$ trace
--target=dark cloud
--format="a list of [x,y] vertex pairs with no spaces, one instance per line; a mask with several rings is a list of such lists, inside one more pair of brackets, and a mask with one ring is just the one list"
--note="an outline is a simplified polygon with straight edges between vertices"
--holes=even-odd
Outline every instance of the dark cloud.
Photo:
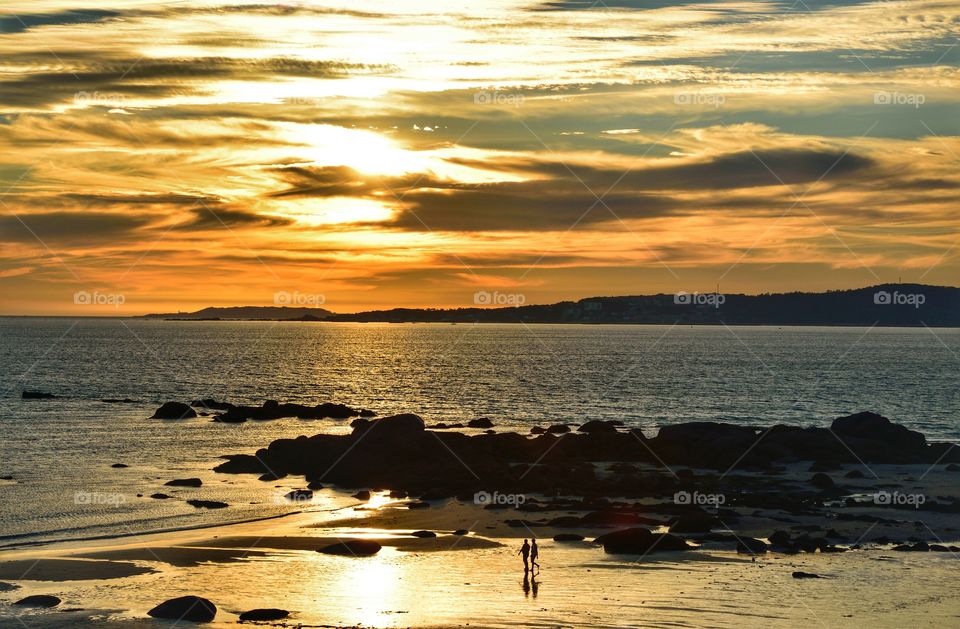
[[37,27],[55,25],[66,25],[90,23],[96,23],[121,16],[123,14],[116,11],[96,9],[76,9],[50,13],[28,14],[11,14],[0,16],[0,33],[19,33]]
[[214,208],[203,206],[191,210],[191,220],[176,227],[180,230],[191,230],[196,231],[240,227],[279,227],[291,225],[295,222],[288,218],[264,215],[245,210],[226,208]]
[[51,246],[60,243],[68,243],[75,246],[100,245],[114,241],[139,239],[143,234],[134,233],[150,223],[150,217],[141,215],[123,214],[100,212],[52,212],[39,214],[17,214],[9,213],[0,217],[0,241],[9,242],[35,242],[39,240]]

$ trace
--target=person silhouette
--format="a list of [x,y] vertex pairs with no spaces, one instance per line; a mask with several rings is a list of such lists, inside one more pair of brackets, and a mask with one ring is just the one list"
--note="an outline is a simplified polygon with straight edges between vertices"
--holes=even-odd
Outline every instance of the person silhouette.
[[526,574],[529,570],[528,557],[529,557],[531,549],[527,539],[524,540],[523,544],[517,554],[522,555],[524,566],[524,570]]
[[537,560],[539,555],[539,551],[537,543],[535,538],[532,538],[532,543],[530,551],[531,568],[535,568],[539,571],[540,566]]

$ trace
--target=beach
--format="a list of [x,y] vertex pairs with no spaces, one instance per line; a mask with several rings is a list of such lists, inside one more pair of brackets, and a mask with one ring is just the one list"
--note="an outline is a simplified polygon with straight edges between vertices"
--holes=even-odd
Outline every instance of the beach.
[[[165,600],[188,595],[204,597],[217,606],[213,627],[238,625],[242,612],[275,607],[290,613],[269,626],[310,627],[461,627],[784,626],[948,626],[960,622],[960,605],[952,590],[957,567],[957,515],[875,501],[844,511],[840,506],[820,512],[731,506],[704,510],[718,515],[721,523],[699,532],[678,535],[689,542],[690,550],[619,554],[591,541],[622,526],[588,518],[578,525],[562,519],[606,512],[621,519],[636,512],[664,524],[645,528],[665,533],[678,528],[660,499],[595,499],[525,494],[507,501],[495,495],[422,499],[384,490],[354,496],[353,488],[326,486],[297,503],[298,511],[282,517],[159,534],[9,548],[0,553],[0,580],[20,587],[0,593],[2,626],[48,627],[75,626],[135,627],[170,626],[170,621],[151,619],[146,612]],[[844,492],[857,497],[887,491],[955,504],[960,495],[960,473],[942,464],[871,464],[863,479],[849,473],[863,465],[839,465],[829,473],[843,480]],[[737,548],[747,539],[769,539],[773,525],[793,535],[831,536],[831,550],[799,551],[773,547],[753,554]],[[774,481],[803,488],[810,480],[810,462],[797,462],[772,472],[731,470],[730,482],[761,487]],[[383,548],[373,556],[332,555],[316,552],[328,545],[355,539],[375,539]],[[536,536],[541,546],[540,571],[527,579],[517,551],[523,539]],[[288,476],[274,482],[260,482],[264,502],[304,486],[304,479]],[[36,594],[54,595],[63,601],[52,609],[23,609],[9,603]],[[913,539],[944,543],[943,551],[910,552],[896,547]],[[719,471],[693,468],[689,472],[706,487]],[[235,476],[208,472],[202,480],[207,486]],[[656,465],[642,464],[640,474],[665,473]],[[560,534],[584,536],[583,541],[553,541]],[[837,518],[841,510],[856,517]],[[796,578],[795,572],[817,577]]]

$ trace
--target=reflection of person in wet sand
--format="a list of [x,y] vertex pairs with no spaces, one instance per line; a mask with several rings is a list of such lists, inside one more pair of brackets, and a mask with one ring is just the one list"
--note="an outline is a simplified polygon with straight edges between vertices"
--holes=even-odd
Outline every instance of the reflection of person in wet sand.
[[530,550],[531,568],[535,568],[539,572],[540,565],[537,561],[539,554],[537,543],[535,538],[532,538],[532,545]]
[[523,556],[524,569],[525,573],[529,571],[528,557],[529,557],[531,550],[530,546],[527,539],[524,539],[523,544],[517,554]]
[[537,598],[538,592],[539,584],[536,580],[536,575],[533,573],[525,572],[523,582],[523,589],[525,596],[529,596],[532,589],[533,598]]

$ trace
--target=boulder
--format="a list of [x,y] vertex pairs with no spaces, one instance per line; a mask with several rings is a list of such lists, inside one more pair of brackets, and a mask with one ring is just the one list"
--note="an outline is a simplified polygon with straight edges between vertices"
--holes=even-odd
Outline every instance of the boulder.
[[351,423],[354,435],[367,434],[367,438],[386,439],[391,439],[399,437],[417,436],[425,431],[425,425],[423,419],[416,414],[408,413],[373,419],[358,419]]
[[229,506],[227,503],[216,501],[202,500],[198,500],[192,499],[185,502],[196,508],[216,509],[225,508]]
[[617,433],[617,426],[622,425],[623,422],[616,420],[611,420],[607,421],[601,420],[591,420],[582,425],[578,429],[579,432],[590,433]]
[[433,538],[437,537],[436,533],[426,530],[419,530],[411,533],[412,536],[420,538]]
[[14,602],[13,605],[18,606],[29,607],[48,608],[57,606],[61,603],[61,599],[55,596],[49,595],[31,595]]
[[28,391],[26,390],[22,392],[21,399],[52,399],[58,397],[53,394],[47,392],[37,391]]
[[0,581],[0,592],[7,592],[16,590],[21,588],[16,584]]
[[382,546],[374,540],[364,539],[354,539],[343,541],[320,548],[317,552],[328,554],[360,557],[374,555],[381,550]]
[[370,491],[366,490],[362,490],[355,493],[352,497],[358,500],[364,501],[368,501],[371,499],[371,495]]
[[128,465],[121,463],[115,463],[111,465],[111,468],[120,469],[129,467],[128,466]]
[[155,493],[150,496],[153,499],[163,500],[172,498],[168,495],[163,493]]
[[553,540],[557,542],[569,542],[582,541],[585,539],[582,535],[570,533],[561,533],[554,536]]
[[813,573],[809,573],[801,571],[794,571],[791,576],[796,579],[815,579],[824,578],[819,575]]
[[671,524],[669,531],[673,533],[690,533],[709,532],[711,529],[721,525],[720,521],[715,516],[705,513],[691,513],[679,516]]
[[831,426],[831,431],[844,441],[849,438],[883,442],[889,449],[912,449],[923,448],[926,443],[924,435],[916,431],[912,431],[901,425],[895,424],[885,417],[872,412],[861,412],[855,414],[838,418],[834,420]]
[[820,472],[814,474],[809,481],[810,484],[820,489],[828,489],[833,488],[835,484],[831,477],[824,473]]
[[241,613],[239,617],[240,622],[255,621],[270,621],[283,619],[289,617],[289,611],[275,608],[263,608],[261,609],[256,609]]
[[268,482],[277,481],[285,478],[288,474],[270,471],[263,474],[257,480]]
[[760,540],[754,538],[738,536],[737,552],[741,554],[746,554],[755,555],[767,553],[767,544]]
[[467,529],[458,529],[452,532],[452,534],[458,536],[465,536],[469,534],[469,530]]
[[545,429],[539,426],[535,426],[530,429],[530,433],[536,435],[544,434],[546,431]]
[[197,413],[189,405],[179,402],[167,402],[157,409],[152,417],[154,419],[168,419],[177,420],[197,417]]
[[175,479],[167,482],[164,486],[179,487],[189,487],[194,488],[202,486],[202,480],[198,478],[188,478],[184,479]]
[[562,434],[567,433],[571,430],[569,426],[565,424],[555,424],[550,426],[546,429],[546,433],[553,434]]
[[655,552],[662,552],[688,550],[693,548],[683,540],[669,533],[654,533],[644,528],[631,528],[606,534],[596,538],[594,542],[603,545],[605,552],[619,554],[645,554]]
[[466,426],[470,428],[476,428],[487,429],[493,427],[493,423],[490,419],[485,417],[470,420]]
[[171,620],[185,620],[193,622],[209,622],[215,619],[217,607],[210,600],[200,597],[191,595],[176,598],[165,601],[147,612],[150,617]]

